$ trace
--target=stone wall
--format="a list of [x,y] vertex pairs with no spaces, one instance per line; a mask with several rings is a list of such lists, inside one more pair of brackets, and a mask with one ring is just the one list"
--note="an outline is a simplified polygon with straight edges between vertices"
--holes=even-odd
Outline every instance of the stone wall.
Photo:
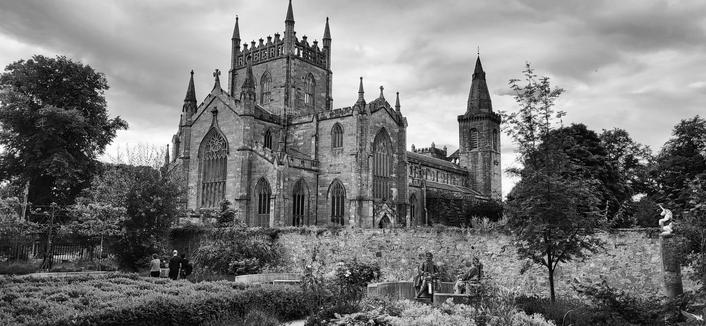
[[[501,285],[529,294],[548,295],[547,272],[539,266],[517,259],[515,247],[511,243],[511,236],[499,233],[481,234],[473,231],[454,228],[418,228],[414,229],[370,230],[345,230],[336,235],[326,232],[296,232],[280,234],[280,240],[286,251],[285,270],[297,272],[310,260],[313,252],[317,252],[317,260],[329,267],[342,260],[354,258],[377,261],[381,266],[383,281],[411,280],[415,268],[421,263],[424,251],[432,251],[436,261],[444,265],[451,275],[456,275],[460,261],[478,255],[484,266],[485,274]],[[576,295],[570,285],[571,280],[599,282],[602,277],[612,286],[633,294],[653,297],[663,295],[659,238],[655,230],[637,230],[598,234],[605,242],[606,251],[592,256],[584,262],[577,261],[559,265],[555,275],[557,295]],[[685,290],[694,289],[696,285],[684,277]]]

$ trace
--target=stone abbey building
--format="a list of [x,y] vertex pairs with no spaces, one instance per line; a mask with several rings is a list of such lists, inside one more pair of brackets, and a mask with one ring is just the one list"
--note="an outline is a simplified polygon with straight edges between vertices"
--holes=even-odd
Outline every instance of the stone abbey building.
[[439,223],[457,225],[473,212],[474,203],[501,198],[500,140],[499,136],[500,116],[494,113],[480,60],[476,60],[467,107],[459,110],[459,150],[449,154],[446,148],[429,147],[407,150],[407,123],[397,94],[393,105],[385,98],[382,86],[374,99],[366,98],[361,77],[357,98],[351,95],[350,106],[334,108],[332,98],[331,35],[327,18],[321,43],[296,36],[291,0],[286,15],[284,33],[242,45],[237,16],[232,37],[232,53],[227,88],[222,88],[219,70],[214,73],[215,83],[210,93],[199,104],[195,94],[192,71],[181,114],[178,132],[174,136],[166,167],[170,175],[178,174],[188,186],[186,210],[218,209],[223,200],[229,200],[241,219],[251,226],[292,226],[335,223],[368,228]]

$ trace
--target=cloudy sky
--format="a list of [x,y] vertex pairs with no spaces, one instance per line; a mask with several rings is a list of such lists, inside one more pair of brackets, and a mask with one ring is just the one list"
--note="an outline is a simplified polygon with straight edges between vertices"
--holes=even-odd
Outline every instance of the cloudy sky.
[[[376,97],[382,84],[389,100],[396,90],[401,94],[402,110],[409,122],[408,146],[426,147],[433,141],[438,145],[458,146],[457,115],[464,113],[473,68],[478,47],[496,110],[516,111],[507,83],[510,78],[519,78],[525,63],[529,61],[540,75],[550,76],[554,84],[567,90],[557,105],[568,113],[564,122],[582,122],[595,131],[617,127],[626,129],[634,139],[656,150],[668,139],[672,128],[679,120],[706,112],[706,1],[536,1],[365,0],[349,1],[326,0],[294,0],[295,31],[312,39],[321,39],[326,17],[330,17],[333,53],[332,63],[334,107],[352,106],[357,97],[358,77],[363,75],[368,99]],[[236,13],[240,18],[241,36],[245,42],[283,32],[287,1],[218,0],[214,1],[144,0],[99,1],[59,0],[0,0],[0,66],[35,54],[52,55],[62,54],[88,64],[107,76],[111,89],[106,93],[111,116],[122,116],[130,125],[129,130],[120,132],[108,152],[138,144],[166,145],[175,133],[190,71],[195,70],[197,98],[202,99],[213,86],[213,69],[229,70],[230,40]],[[505,136],[503,140],[503,167],[513,164],[514,145]],[[503,192],[508,193],[513,181],[505,177]]]

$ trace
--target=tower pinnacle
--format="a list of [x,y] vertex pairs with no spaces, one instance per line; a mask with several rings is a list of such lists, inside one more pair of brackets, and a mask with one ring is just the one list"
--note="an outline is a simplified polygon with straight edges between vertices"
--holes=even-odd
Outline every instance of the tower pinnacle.
[[248,62],[245,79],[243,83],[241,88],[245,90],[245,89],[250,90],[254,90],[255,88],[255,84],[253,75],[251,62]]
[[322,41],[323,40],[329,40],[331,39],[330,32],[329,23],[329,19],[330,18],[326,17],[326,21],[324,33]]
[[485,75],[481,62],[480,57],[478,56],[475,64],[475,68],[472,77],[472,82],[469,95],[466,114],[484,112],[492,112],[492,104],[486,82]]
[[363,84],[363,77],[360,77],[358,96],[358,100],[357,100],[356,104],[360,104],[365,105],[364,93]]
[[395,107],[396,111],[400,112],[400,107],[401,109],[399,97],[399,92],[396,92],[396,102]]
[[289,22],[294,23],[294,19],[293,15],[292,4],[291,0],[289,0],[288,8],[285,21],[287,23]]
[[194,104],[197,100],[196,101],[194,82],[194,72],[192,69],[190,73],[190,78],[184,102],[194,102]]
[[233,33],[232,40],[238,40],[237,44],[238,42],[239,44],[240,38],[239,25],[238,21],[238,17],[236,14],[236,20]]

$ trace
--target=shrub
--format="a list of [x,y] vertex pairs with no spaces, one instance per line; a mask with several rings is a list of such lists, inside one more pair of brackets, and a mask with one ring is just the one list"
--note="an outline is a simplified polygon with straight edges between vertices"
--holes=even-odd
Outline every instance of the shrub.
[[628,322],[642,324],[652,324],[664,319],[664,312],[659,298],[635,298],[622,291],[617,290],[609,286],[605,280],[599,283],[591,284],[582,284],[575,282],[572,286],[578,293],[591,301],[601,313],[601,321],[605,321],[611,324],[618,324]]
[[285,321],[302,318],[313,299],[296,286],[246,286],[224,281],[194,284],[187,282],[145,278],[132,274],[115,273],[102,276],[87,275],[58,278],[9,277],[0,279],[0,286],[3,290],[0,303],[0,320],[7,324],[78,325],[191,325],[217,322],[219,319],[244,321],[253,325],[276,325],[279,320]]
[[371,262],[367,263],[358,261],[356,258],[348,262],[340,262],[336,269],[330,287],[335,299],[340,303],[347,303],[354,306],[358,304],[362,298],[366,290],[368,283],[379,278],[380,274],[380,266],[375,262]]
[[267,266],[280,264],[283,253],[283,248],[277,241],[279,232],[275,230],[263,229],[253,229],[238,227],[224,227],[210,230],[195,253],[194,258],[195,265],[216,273],[234,275],[252,274],[257,273]]

